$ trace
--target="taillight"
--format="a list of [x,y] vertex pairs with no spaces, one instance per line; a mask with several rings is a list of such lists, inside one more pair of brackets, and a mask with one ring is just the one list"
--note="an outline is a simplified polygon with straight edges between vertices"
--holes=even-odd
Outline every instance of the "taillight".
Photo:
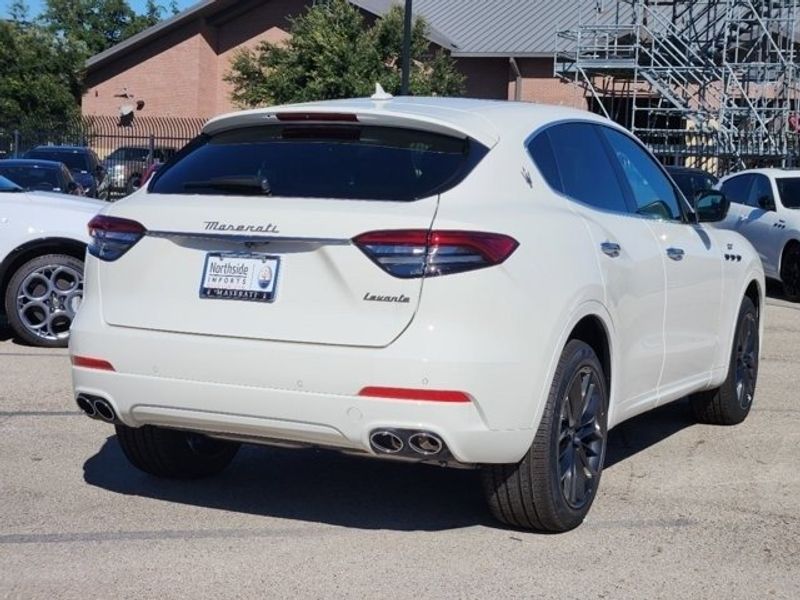
[[89,254],[105,261],[113,261],[119,258],[141,239],[146,232],[144,226],[135,221],[127,219],[102,215],[97,215],[88,224],[89,234],[92,240],[88,248]]
[[391,275],[402,278],[428,277],[463,272],[497,265],[505,261],[519,245],[514,238],[501,234],[469,231],[427,230],[369,231],[354,238],[352,242],[371,259]]

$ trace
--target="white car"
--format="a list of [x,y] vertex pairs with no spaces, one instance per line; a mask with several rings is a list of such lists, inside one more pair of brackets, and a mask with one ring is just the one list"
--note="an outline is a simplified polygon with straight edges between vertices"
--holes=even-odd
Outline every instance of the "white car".
[[747,240],[697,221],[723,219],[727,207],[722,193],[709,191],[695,214],[653,157],[623,129],[589,113],[530,104],[435,98],[336,101],[253,110],[216,118],[139,192],[109,207],[92,222],[84,304],[74,325],[71,346],[76,401],[87,414],[114,423],[123,452],[134,466],[161,477],[197,477],[218,472],[232,460],[239,442],[326,447],[359,454],[481,469],[492,514],[512,526],[562,532],[580,524],[595,497],[603,465],[608,429],[637,414],[693,393],[696,414],[707,423],[740,423],[750,410],[757,376],[764,282],[760,261]]
[[753,245],[761,258],[766,277],[781,281],[788,298],[800,301],[800,211],[800,170],[755,169],[732,174],[722,179],[718,185],[731,203],[729,214],[719,227],[736,231],[748,239]]
[[68,343],[69,329],[81,300],[83,285],[83,261],[89,239],[87,223],[106,204],[95,200],[46,192],[28,192],[0,175],[0,296],[3,300],[1,309],[14,333],[19,339],[30,344],[48,347],[64,347]]

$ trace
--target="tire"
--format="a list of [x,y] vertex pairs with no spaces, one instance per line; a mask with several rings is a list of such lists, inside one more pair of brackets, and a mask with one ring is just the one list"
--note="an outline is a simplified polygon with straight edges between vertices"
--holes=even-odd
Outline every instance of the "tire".
[[736,329],[732,346],[727,377],[720,387],[692,395],[690,403],[695,417],[700,423],[719,425],[735,425],[744,421],[751,409],[758,373],[759,349],[760,344],[758,313],[751,299],[746,296],[742,302],[738,316]]
[[[582,523],[591,506],[599,485],[606,450],[608,394],[602,367],[595,353],[589,345],[579,340],[570,340],[562,352],[541,421],[530,449],[518,464],[486,465],[481,469],[484,490],[492,515],[502,523],[515,527],[551,533],[564,532],[573,529]],[[570,397],[580,401],[573,406],[580,411],[579,428],[575,428],[575,417],[570,415]],[[590,477],[579,477],[579,473],[589,473]]]
[[177,479],[194,479],[211,476],[217,474],[226,468],[234,458],[239,448],[239,443],[217,440],[200,434],[151,426],[133,428],[117,424],[116,429],[117,438],[124,454],[133,466],[146,473],[159,477]]
[[784,290],[784,293],[787,299],[794,302],[800,301],[800,244],[792,243],[784,251],[781,263],[781,271],[780,275]]
[[28,344],[45,347],[66,347],[69,339],[69,329],[82,299],[84,262],[66,254],[49,254],[31,259],[25,263],[14,272],[5,291],[5,311],[10,326],[17,337]]

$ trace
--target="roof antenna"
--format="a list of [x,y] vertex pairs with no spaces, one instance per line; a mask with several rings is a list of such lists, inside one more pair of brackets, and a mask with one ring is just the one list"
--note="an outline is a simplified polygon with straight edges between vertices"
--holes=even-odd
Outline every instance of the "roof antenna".
[[375,87],[375,93],[371,97],[372,100],[380,101],[384,101],[392,99],[393,95],[385,91],[381,84],[376,82]]

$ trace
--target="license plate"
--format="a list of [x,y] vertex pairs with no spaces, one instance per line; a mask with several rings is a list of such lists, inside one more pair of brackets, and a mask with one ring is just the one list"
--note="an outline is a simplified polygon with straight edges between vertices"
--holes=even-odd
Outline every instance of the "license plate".
[[272,302],[275,297],[276,285],[280,263],[279,257],[260,254],[222,253],[207,253],[200,288],[200,298]]

